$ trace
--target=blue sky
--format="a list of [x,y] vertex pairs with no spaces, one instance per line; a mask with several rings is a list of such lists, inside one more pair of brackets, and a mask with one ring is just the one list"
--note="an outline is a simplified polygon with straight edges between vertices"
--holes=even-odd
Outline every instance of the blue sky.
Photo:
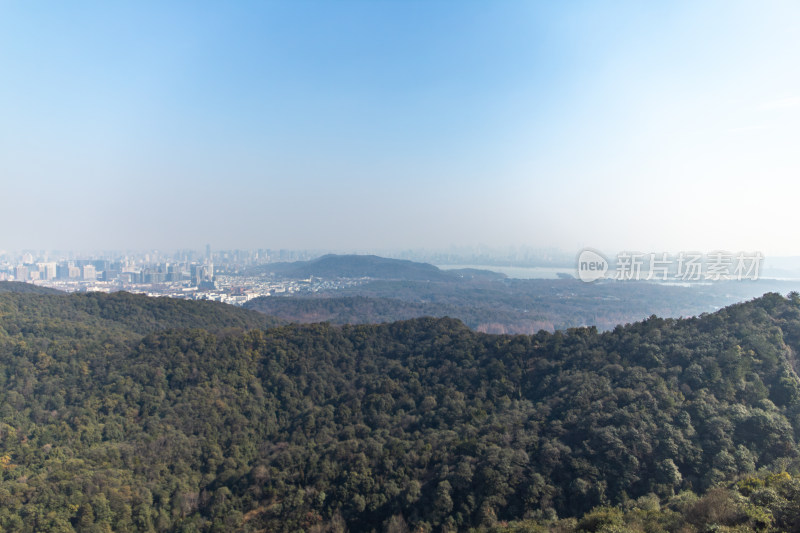
[[611,251],[756,250],[775,255],[800,255],[800,211],[794,207],[800,171],[800,4],[793,2],[543,2],[303,1],[275,2],[0,2],[0,248],[113,248],[252,247],[369,250],[475,245],[557,247],[569,252],[588,246]]

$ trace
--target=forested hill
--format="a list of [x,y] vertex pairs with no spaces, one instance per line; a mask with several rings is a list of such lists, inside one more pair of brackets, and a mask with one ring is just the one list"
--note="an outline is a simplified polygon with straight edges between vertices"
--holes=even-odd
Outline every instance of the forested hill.
[[123,292],[109,293],[77,293],[67,294],[59,291],[43,292],[27,289],[36,286],[21,283],[11,285],[5,293],[0,287],[0,330],[5,329],[8,334],[29,333],[43,339],[49,339],[48,335],[63,336],[86,335],[97,336],[110,329],[135,336],[171,328],[201,328],[216,331],[227,328],[253,329],[278,324],[277,320],[257,312],[215,302],[198,301],[193,302],[163,297],[155,298]]
[[[794,367],[800,343],[800,297],[772,294],[701,317],[681,320],[653,318],[601,334],[591,327],[525,337],[479,334],[452,319],[423,319],[364,326],[297,325],[247,330],[247,319],[226,308],[122,295],[53,296],[2,294],[0,302],[0,525],[6,531],[465,531],[734,531],[796,531],[800,525],[800,482],[796,479],[800,432],[800,386]],[[154,332],[135,337],[131,324],[139,320]],[[199,318],[216,330],[198,329]]]
[[431,264],[382,257],[371,255],[340,255],[328,254],[312,260],[286,263],[274,263],[254,268],[251,273],[258,272],[270,272],[280,276],[297,279],[315,276],[332,279],[337,278],[369,278],[387,280],[442,281],[455,281],[466,275],[474,276],[480,274],[488,276],[497,274],[484,271],[471,271],[455,273],[446,272]]
[[55,289],[38,286],[28,283],[9,281],[0,281],[0,293],[4,293],[8,292],[17,293],[42,294],[63,294],[62,292]]

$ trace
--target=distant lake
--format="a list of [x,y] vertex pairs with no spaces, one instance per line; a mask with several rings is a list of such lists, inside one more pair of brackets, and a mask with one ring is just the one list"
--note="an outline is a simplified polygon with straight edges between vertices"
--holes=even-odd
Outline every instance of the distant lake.
[[519,267],[505,266],[483,265],[435,265],[442,270],[465,269],[473,269],[488,270],[504,274],[510,278],[523,279],[557,279],[559,273],[567,274],[576,278],[576,272],[575,268],[553,267]]

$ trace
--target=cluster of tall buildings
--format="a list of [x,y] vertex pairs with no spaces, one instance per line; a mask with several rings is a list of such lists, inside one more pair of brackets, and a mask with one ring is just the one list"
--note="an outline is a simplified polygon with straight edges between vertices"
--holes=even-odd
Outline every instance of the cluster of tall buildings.
[[24,263],[16,265],[11,273],[6,274],[6,279],[12,279],[18,281],[55,280],[75,280],[94,281],[98,280],[98,271],[95,265],[91,264],[76,265],[75,262],[67,262],[63,263],[51,262],[41,262],[37,263]]
[[35,262],[25,263],[24,259],[20,263],[7,267],[4,271],[0,271],[0,280],[6,280],[27,282],[36,281],[80,281],[93,282],[97,281],[118,282],[125,284],[157,284],[171,282],[190,282],[195,285],[213,284],[214,276],[214,264],[208,261],[200,263],[162,263],[138,265],[127,262],[100,260],[86,260]]

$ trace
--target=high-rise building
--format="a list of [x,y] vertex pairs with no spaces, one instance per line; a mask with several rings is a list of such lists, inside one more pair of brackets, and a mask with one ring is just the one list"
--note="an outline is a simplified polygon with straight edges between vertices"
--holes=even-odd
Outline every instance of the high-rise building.
[[15,270],[15,281],[27,281],[29,278],[29,271],[28,267],[22,265],[18,265]]
[[167,266],[167,281],[177,282],[181,280],[181,270],[180,265],[176,264],[172,264]]
[[83,281],[96,281],[97,278],[95,266],[87,264],[83,266]]
[[193,265],[192,270],[192,285],[198,285],[204,282],[206,278],[206,271],[204,265]]
[[39,274],[39,278],[45,280],[51,280],[56,279],[57,275],[57,263],[53,262],[48,262],[46,263],[38,263],[37,265]]

